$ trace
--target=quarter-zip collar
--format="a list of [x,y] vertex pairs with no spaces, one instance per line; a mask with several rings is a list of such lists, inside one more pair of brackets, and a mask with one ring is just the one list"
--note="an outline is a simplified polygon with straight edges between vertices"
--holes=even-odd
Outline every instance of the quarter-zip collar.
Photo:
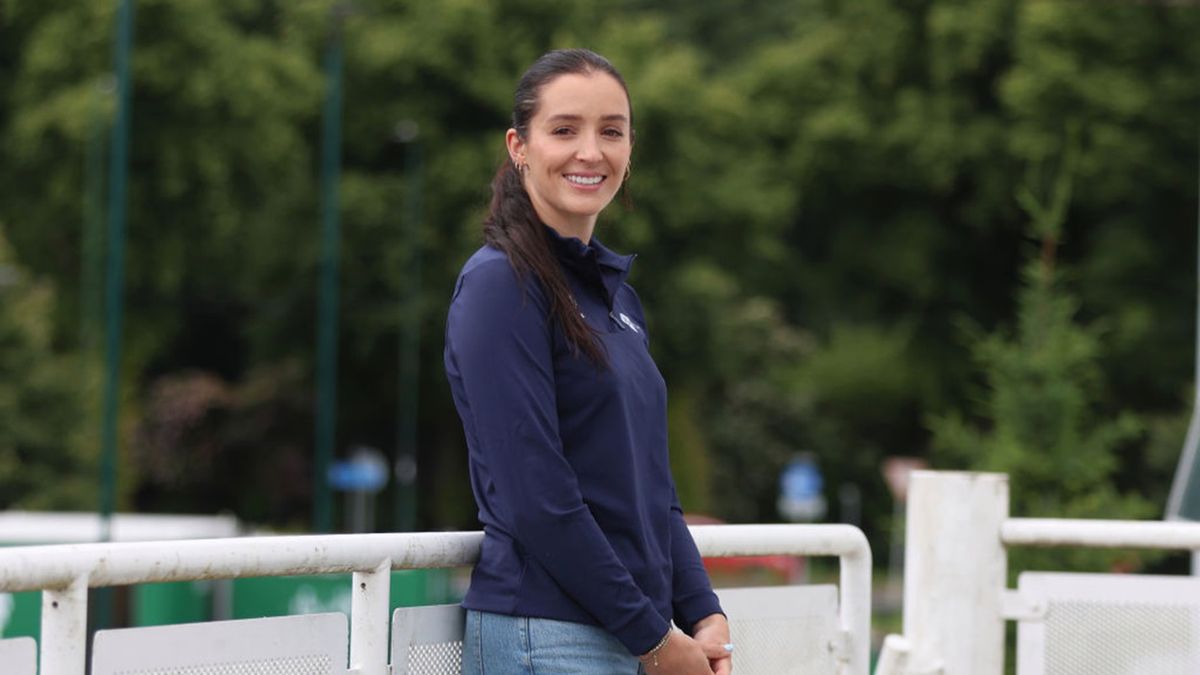
[[564,237],[551,227],[544,226],[553,251],[564,266],[578,274],[585,282],[597,285],[603,290],[608,308],[612,310],[617,292],[628,276],[633,261],[637,255],[620,255],[607,248],[594,235],[587,244],[574,237]]

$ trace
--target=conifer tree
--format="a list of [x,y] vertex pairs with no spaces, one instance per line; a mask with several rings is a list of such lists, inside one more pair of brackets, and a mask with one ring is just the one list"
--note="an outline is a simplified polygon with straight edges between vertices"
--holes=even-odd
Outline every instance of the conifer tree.
[[[1016,301],[1015,330],[986,334],[976,328],[969,329],[972,354],[986,386],[969,420],[957,414],[936,418],[931,423],[940,467],[951,465],[974,470],[1003,472],[1009,476],[1013,516],[1128,519],[1152,517],[1157,511],[1144,497],[1117,489],[1120,445],[1141,435],[1143,422],[1133,413],[1110,414],[1101,408],[1104,379],[1101,359],[1104,334],[1099,323],[1085,324],[1079,320],[1079,301],[1064,283],[1057,255],[1069,208],[1079,148],[1078,127],[1069,127],[1062,160],[1046,197],[1036,195],[1037,170],[1016,197],[1029,219],[1029,233],[1038,248],[1026,263]],[[1014,570],[1050,564],[1054,568],[1093,568],[1112,564],[1115,554],[1090,551],[1039,551],[1016,550],[1009,566]]]

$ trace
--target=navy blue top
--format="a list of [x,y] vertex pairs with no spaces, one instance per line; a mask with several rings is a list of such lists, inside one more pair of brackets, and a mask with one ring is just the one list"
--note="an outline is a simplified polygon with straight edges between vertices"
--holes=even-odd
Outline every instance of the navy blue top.
[[574,354],[557,321],[549,320],[548,297],[532,275],[519,279],[503,252],[485,245],[467,261],[457,281],[447,321],[445,367],[468,444],[470,479],[486,535],[463,606],[481,611],[565,620],[603,626],[636,655],[649,651],[667,631],[670,619],[688,633],[697,620],[721,610],[683,517],[669,469],[665,383],[649,353],[643,311],[637,295],[625,281],[633,256],[618,256],[593,238],[590,245],[546,231],[563,268],[578,308],[601,341],[609,363],[600,369],[583,354]]

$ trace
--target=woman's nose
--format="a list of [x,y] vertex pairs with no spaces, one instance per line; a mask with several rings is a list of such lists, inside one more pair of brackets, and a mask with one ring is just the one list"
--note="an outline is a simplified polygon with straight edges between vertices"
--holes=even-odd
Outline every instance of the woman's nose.
[[580,137],[579,143],[576,149],[576,158],[582,161],[598,161],[601,157],[598,140],[589,134],[585,134]]

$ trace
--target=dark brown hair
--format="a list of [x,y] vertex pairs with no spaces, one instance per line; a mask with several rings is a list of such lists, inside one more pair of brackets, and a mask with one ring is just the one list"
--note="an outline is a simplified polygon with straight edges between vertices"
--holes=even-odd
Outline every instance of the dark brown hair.
[[[552,250],[543,224],[537,215],[523,184],[521,174],[509,160],[501,164],[492,182],[492,196],[483,228],[486,243],[502,250],[517,273],[523,277],[531,273],[540,283],[550,301],[549,319],[558,323],[576,354],[582,352],[598,366],[605,366],[607,360],[600,342],[579,313],[562,269]],[[615,67],[604,57],[585,49],[567,49],[548,52],[535,61],[522,76],[516,88],[512,116],[512,127],[523,141],[527,139],[529,122],[537,112],[541,88],[561,75],[603,73],[610,75],[620,84],[629,100],[628,88]],[[630,123],[632,128],[632,105],[630,101]]]

